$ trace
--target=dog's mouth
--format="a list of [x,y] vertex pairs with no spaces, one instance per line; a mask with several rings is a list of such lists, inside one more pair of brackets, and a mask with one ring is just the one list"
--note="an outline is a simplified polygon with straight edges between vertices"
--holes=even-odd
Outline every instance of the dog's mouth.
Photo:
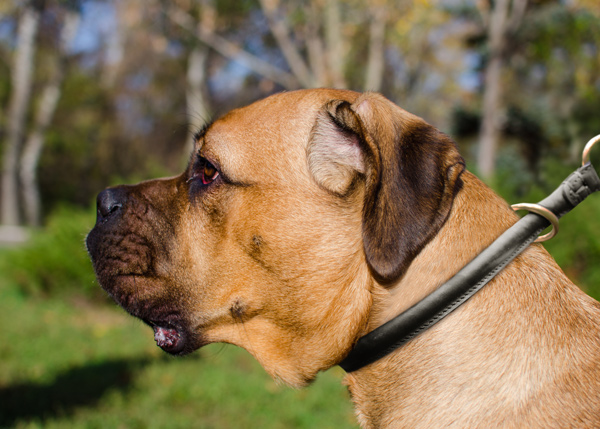
[[156,321],[143,318],[142,320],[154,330],[154,339],[158,347],[169,354],[181,356],[188,354],[201,347],[204,343],[199,335],[194,335],[187,329],[181,325],[168,321]]
[[154,330],[154,339],[158,347],[159,347],[166,352],[175,355],[182,355],[191,352],[191,350],[186,350],[188,341],[188,337],[184,330],[171,324],[163,322],[156,322],[145,319],[142,320]]
[[171,354],[178,354],[184,350],[185,346],[185,340],[183,335],[180,330],[176,328],[153,325],[154,334],[154,338],[157,345],[158,346],[165,351]]
[[162,349],[169,354],[181,356],[191,353],[206,343],[201,333],[197,332],[193,323],[186,314],[188,313],[184,305],[171,297],[160,279],[151,278],[134,274],[119,274],[104,277],[100,282],[102,288],[106,290],[113,300],[131,315],[141,320],[153,329],[155,343]]

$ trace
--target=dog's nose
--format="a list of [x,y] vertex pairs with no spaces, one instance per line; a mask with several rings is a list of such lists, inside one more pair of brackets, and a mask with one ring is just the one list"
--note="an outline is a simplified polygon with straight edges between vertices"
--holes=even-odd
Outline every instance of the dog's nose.
[[99,193],[97,197],[97,221],[105,220],[107,218],[119,212],[124,206],[127,201],[128,197],[126,190],[120,186],[115,188],[108,188]]

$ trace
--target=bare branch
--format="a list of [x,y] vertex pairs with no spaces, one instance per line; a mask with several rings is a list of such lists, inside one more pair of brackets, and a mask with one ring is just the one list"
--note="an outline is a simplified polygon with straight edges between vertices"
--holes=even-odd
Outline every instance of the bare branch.
[[[190,134],[201,128],[203,124],[209,120],[211,116],[206,88],[207,72],[207,61],[210,48],[204,44],[199,44],[192,48],[188,56],[187,77],[187,86],[186,95],[188,119]],[[214,34],[215,30],[216,16],[216,10],[213,0],[200,0],[200,7],[198,13],[197,33],[203,31],[209,34]]]
[[507,28],[510,33],[516,32],[523,21],[524,16],[527,8],[528,0],[512,0],[512,6],[508,20]]
[[308,17],[307,24],[307,46],[309,62],[315,81],[315,86],[320,87],[330,86],[328,85],[326,65],[324,61],[325,55],[323,40],[319,33],[322,11],[316,1],[311,1],[309,5],[306,6],[306,13]]
[[[209,48],[203,44],[192,48],[188,54],[186,100],[189,129],[190,135],[202,127],[202,125],[210,120],[211,115],[206,87],[207,73],[207,63]],[[192,141],[189,137],[186,141],[190,145],[185,152],[190,152],[192,148]]]
[[200,0],[200,7],[198,23],[199,29],[201,28],[208,32],[213,33],[215,32],[215,26],[216,22],[217,14],[216,8],[214,0]]
[[296,48],[296,46],[290,37],[290,31],[285,20],[277,16],[277,11],[279,4],[279,0],[259,0],[263,12],[267,18],[271,31],[292,72],[304,87],[310,87],[314,86],[315,80],[304,60]]
[[334,86],[340,88],[346,88],[347,86],[344,76],[344,58],[345,50],[343,38],[339,3],[338,0],[326,0],[325,19],[325,24],[327,47],[327,57],[332,80]]
[[178,8],[173,8],[168,14],[170,19],[181,27],[197,37],[201,41],[222,55],[247,67],[251,70],[283,86],[288,89],[296,89],[300,86],[298,81],[295,76],[274,66],[267,62],[247,52],[237,45],[218,35],[216,33],[207,31],[201,28],[196,32],[196,25],[195,21],[190,15]]
[[476,6],[482,20],[482,23],[484,28],[488,28],[490,21],[490,8],[491,10],[490,0],[477,0],[476,2]]
[[492,56],[501,54],[506,40],[508,15],[511,0],[497,0],[493,8],[490,12],[490,20],[488,30],[488,42],[490,46],[490,50]]
[[385,5],[373,5],[371,12],[372,16],[370,26],[369,54],[364,90],[380,91],[382,83],[385,63],[384,57],[386,24],[387,10]]

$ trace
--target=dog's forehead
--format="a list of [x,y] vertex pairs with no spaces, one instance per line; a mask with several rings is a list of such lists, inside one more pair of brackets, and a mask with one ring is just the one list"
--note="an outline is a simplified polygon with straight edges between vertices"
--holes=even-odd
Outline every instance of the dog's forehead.
[[233,110],[211,125],[200,143],[205,153],[219,159],[223,163],[233,164],[233,167],[268,161],[271,166],[279,164],[283,167],[303,165],[306,154],[306,146],[318,112],[330,100],[337,99],[354,100],[359,94],[349,91],[315,89],[286,92],[274,95],[242,108]]

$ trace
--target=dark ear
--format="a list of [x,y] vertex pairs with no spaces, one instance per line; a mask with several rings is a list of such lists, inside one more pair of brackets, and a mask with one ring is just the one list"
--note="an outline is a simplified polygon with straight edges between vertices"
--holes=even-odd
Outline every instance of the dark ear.
[[365,199],[363,209],[363,237],[366,259],[376,279],[381,283],[389,283],[399,279],[414,258],[439,230],[449,215],[454,197],[462,185],[460,176],[464,169],[464,161],[451,139],[419,118],[403,110],[379,94],[367,93],[362,95],[353,103],[337,100],[329,102],[318,115],[308,150],[309,166],[315,180],[322,186],[340,196],[344,196],[358,177],[365,180]]

